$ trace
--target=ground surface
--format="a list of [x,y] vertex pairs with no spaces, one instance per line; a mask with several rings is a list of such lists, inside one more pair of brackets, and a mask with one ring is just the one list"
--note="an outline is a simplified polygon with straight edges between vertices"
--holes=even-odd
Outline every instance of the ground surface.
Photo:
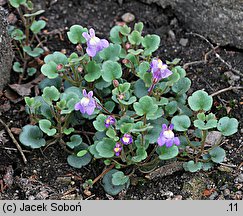
[[[56,30],[48,36],[46,46],[52,51],[59,51],[65,48],[68,53],[74,50],[74,46],[67,42],[66,35],[67,28],[74,24],[78,24],[96,29],[98,36],[107,38],[110,28],[120,21],[123,14],[129,11],[135,15],[135,21],[144,21],[146,33],[155,33],[161,36],[161,47],[157,55],[164,60],[172,60],[177,57],[182,59],[181,65],[190,62],[203,60],[205,55],[212,48],[206,41],[195,35],[188,35],[188,31],[183,26],[169,7],[163,10],[154,5],[146,5],[136,1],[122,1],[119,5],[117,1],[87,0],[75,0],[71,1],[59,0],[38,3],[37,6],[46,10],[44,15],[48,20],[47,28],[49,32]],[[114,197],[105,194],[99,183],[91,191],[90,199],[242,199],[243,185],[242,163],[243,159],[242,116],[242,105],[243,97],[240,91],[228,91],[214,97],[215,110],[218,116],[228,113],[229,116],[237,118],[240,122],[239,132],[225,141],[223,146],[227,152],[227,157],[224,163],[229,166],[217,166],[208,173],[201,172],[196,174],[192,174],[182,171],[151,181],[147,182],[142,179],[134,186]],[[6,148],[16,148],[3,128],[0,124],[0,180],[6,173],[6,166],[12,167],[14,172],[14,183],[0,194],[0,199],[88,199],[82,188],[82,183],[89,178],[94,179],[102,170],[100,164],[81,169],[73,169],[66,162],[66,154],[54,145],[43,152],[38,150],[25,153],[29,164],[24,165],[18,152]],[[243,85],[238,74],[230,72],[229,68],[211,53],[206,64],[198,64],[189,66],[187,70],[189,78],[193,81],[191,92],[203,88],[211,94],[219,90],[231,86]],[[12,101],[8,102],[11,97],[4,92],[1,96],[1,117],[6,123],[10,123],[10,128],[20,128],[28,122],[23,106],[23,101],[16,103],[12,95]],[[239,71],[243,71],[243,52],[229,47],[220,47],[217,51],[221,57]],[[13,72],[12,77],[12,84],[18,79]],[[221,106],[221,109],[215,107]]]

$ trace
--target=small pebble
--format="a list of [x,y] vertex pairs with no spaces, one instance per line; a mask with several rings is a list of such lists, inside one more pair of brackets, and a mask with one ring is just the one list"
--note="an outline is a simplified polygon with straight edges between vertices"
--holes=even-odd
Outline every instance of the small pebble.
[[0,0],[0,6],[2,6],[6,4],[7,2],[7,0]]
[[173,199],[171,200],[182,200],[182,196],[180,195],[175,195]]
[[179,45],[186,46],[188,43],[188,39],[184,38],[181,38],[179,42],[181,44]]
[[229,189],[225,189],[224,192],[224,196],[229,196],[230,194],[230,190]]
[[215,190],[215,192],[211,194],[209,198],[210,200],[214,200],[218,195],[218,194]]
[[124,22],[129,23],[135,20],[135,15],[129,12],[126,13],[121,16],[123,17],[121,17]]
[[169,29],[168,34],[169,36],[172,41],[175,41],[176,37],[174,31],[170,30]]

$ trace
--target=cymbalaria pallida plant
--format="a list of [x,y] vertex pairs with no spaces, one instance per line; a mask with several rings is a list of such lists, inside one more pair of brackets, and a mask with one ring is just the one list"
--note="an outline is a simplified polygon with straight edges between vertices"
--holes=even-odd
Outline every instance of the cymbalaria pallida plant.
[[72,26],[67,34],[70,42],[76,46],[76,51],[67,56],[60,52],[55,52],[46,56],[41,71],[46,77],[39,86],[43,95],[32,98],[26,97],[26,109],[30,116],[33,124],[24,126],[19,138],[23,145],[33,148],[47,147],[56,143],[69,153],[67,161],[73,167],[80,168],[90,163],[94,164],[97,160],[103,161],[105,171],[93,181],[89,180],[83,187],[90,187],[102,177],[102,184],[107,193],[114,195],[129,186],[130,179],[135,170],[147,173],[162,165],[164,161],[184,160],[184,169],[191,172],[210,169],[216,163],[221,163],[225,157],[225,152],[219,143],[212,145],[206,143],[207,133],[217,130],[224,136],[229,136],[237,132],[238,123],[236,119],[227,117],[217,118],[211,111],[213,100],[204,90],[199,90],[188,96],[187,92],[191,85],[191,80],[186,77],[186,71],[178,64],[180,60],[166,61],[163,56],[157,57],[153,55],[160,45],[160,37],[154,34],[148,35],[143,35],[143,23],[136,23],[133,30],[126,25],[122,26],[116,26],[111,29],[109,41],[96,37],[93,29],[89,30],[79,25]]

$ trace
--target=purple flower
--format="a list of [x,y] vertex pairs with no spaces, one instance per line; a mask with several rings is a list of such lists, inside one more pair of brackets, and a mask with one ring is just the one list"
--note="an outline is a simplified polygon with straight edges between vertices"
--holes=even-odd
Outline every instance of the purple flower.
[[126,135],[125,133],[121,139],[121,141],[124,145],[128,145],[132,143],[133,141],[132,135],[126,133]]
[[180,141],[178,137],[175,137],[173,131],[172,131],[174,127],[173,124],[170,124],[170,125],[168,128],[166,124],[163,124],[162,127],[162,132],[161,132],[159,137],[157,141],[159,146],[167,145],[166,146],[167,148],[171,147],[174,144],[178,146],[179,144],[180,146]]
[[79,110],[80,112],[84,114],[87,113],[88,115],[92,115],[96,107],[96,102],[94,98],[93,97],[93,91],[91,91],[87,94],[86,90],[84,88],[83,93],[83,97],[80,102],[79,101],[76,105],[75,103],[75,110]]
[[160,81],[161,79],[169,77],[171,74],[172,76],[172,71],[169,70],[167,65],[163,63],[160,59],[154,59],[151,64],[150,66],[153,77],[153,83],[156,83]]
[[92,27],[89,31],[89,35],[87,32],[85,32],[81,35],[86,39],[87,43],[87,48],[86,50],[87,54],[91,57],[93,57],[99,52],[105,48],[107,48],[109,46],[109,42],[107,40],[103,39],[99,39],[99,38],[95,36],[95,32],[93,28]]
[[116,143],[115,148],[114,146],[114,151],[116,156],[120,156],[122,149],[122,147],[120,143]]
[[108,128],[112,125],[114,125],[116,121],[114,117],[110,116],[108,116],[105,120],[105,127]]

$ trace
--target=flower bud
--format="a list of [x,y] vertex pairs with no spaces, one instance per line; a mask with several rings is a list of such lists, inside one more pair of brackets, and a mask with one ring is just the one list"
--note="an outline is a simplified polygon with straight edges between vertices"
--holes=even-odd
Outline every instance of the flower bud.
[[80,53],[83,49],[81,45],[82,44],[78,44],[76,47],[77,51],[80,51]]
[[119,84],[118,80],[113,80],[113,85],[115,88],[119,86]]
[[131,44],[130,43],[126,43],[125,46],[125,47],[127,50],[131,48]]
[[119,96],[118,94],[118,99],[123,100],[125,96],[124,94],[120,94]]
[[82,67],[78,67],[77,69],[79,73],[82,73],[83,69]]
[[122,62],[124,64],[128,64],[129,62],[129,60],[127,59],[123,59]]
[[58,71],[63,69],[63,64],[58,64],[56,67],[56,68]]

